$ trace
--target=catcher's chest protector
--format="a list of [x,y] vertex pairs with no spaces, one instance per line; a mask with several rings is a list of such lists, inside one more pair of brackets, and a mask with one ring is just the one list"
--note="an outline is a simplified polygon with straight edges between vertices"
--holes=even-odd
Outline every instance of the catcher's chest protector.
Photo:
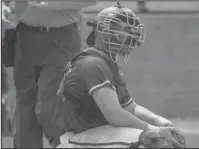
[[[89,48],[84,51],[78,54],[69,62],[68,63],[64,69],[64,76],[60,84],[60,87],[57,94],[58,95],[58,99],[57,97],[56,101],[54,110],[53,121],[60,126],[62,130],[63,129],[67,131],[70,127],[71,122],[69,120],[68,115],[71,114],[70,116],[72,115],[70,110],[68,108],[66,113],[66,107],[72,108],[72,105],[68,106],[66,105],[70,103],[66,100],[64,96],[65,82],[68,71],[69,73],[73,64],[73,63],[81,57],[87,56],[92,55],[90,56],[98,57],[104,60],[107,64],[113,73],[114,80],[116,83],[116,89],[122,91],[123,93],[123,90],[121,89],[123,85],[123,81],[119,81],[122,79],[120,79],[117,66],[111,61],[106,53],[102,51],[93,48]],[[79,123],[74,122],[73,124],[79,125],[74,127],[78,128],[82,128]]]

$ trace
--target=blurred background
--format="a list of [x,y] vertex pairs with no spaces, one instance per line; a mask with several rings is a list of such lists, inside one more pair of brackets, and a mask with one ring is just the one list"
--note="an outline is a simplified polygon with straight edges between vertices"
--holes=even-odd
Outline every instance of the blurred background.
[[[199,1],[193,0],[184,1],[178,0],[169,1],[163,0],[150,1],[152,0],[143,1],[125,0],[120,0],[121,4],[133,10],[140,18],[142,23],[147,26],[146,40],[144,44],[133,52],[128,64],[124,69],[126,82],[135,101],[160,115],[171,119],[173,123],[183,131],[188,141],[188,147],[199,147],[198,139],[199,141]],[[12,147],[10,139],[11,132],[10,134],[9,122],[5,119],[12,119],[15,102],[15,90],[12,75],[12,68],[8,68],[10,80],[10,84],[12,84],[12,88],[9,95],[10,113],[7,113],[2,107],[2,131],[4,136],[3,147]],[[106,7],[117,5],[115,1],[98,1],[95,6],[84,9],[85,14],[83,16],[81,29],[82,33],[82,50],[87,46],[85,40],[87,36],[90,32],[90,28],[86,26],[86,21],[93,19],[94,15],[101,10]]]

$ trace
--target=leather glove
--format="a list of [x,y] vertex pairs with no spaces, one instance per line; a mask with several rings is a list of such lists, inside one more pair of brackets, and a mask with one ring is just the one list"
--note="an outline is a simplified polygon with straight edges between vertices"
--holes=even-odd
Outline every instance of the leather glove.
[[144,131],[140,134],[139,141],[142,146],[149,148],[186,148],[186,141],[184,137],[181,132],[177,129],[172,127],[160,127],[150,126],[149,129]]

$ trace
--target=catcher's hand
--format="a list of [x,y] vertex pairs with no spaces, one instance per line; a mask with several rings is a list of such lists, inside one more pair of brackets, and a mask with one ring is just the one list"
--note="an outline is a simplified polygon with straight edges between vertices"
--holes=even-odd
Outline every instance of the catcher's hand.
[[165,118],[161,117],[159,117],[155,122],[155,126],[162,127],[166,127],[167,126],[171,127],[172,126],[172,122]]
[[140,135],[139,140],[140,144],[145,147],[150,148],[186,148],[186,142],[184,137],[181,132],[177,129],[173,130],[172,129],[170,137],[168,138],[161,137],[157,138],[152,137],[154,132],[153,132],[150,130],[143,131]]

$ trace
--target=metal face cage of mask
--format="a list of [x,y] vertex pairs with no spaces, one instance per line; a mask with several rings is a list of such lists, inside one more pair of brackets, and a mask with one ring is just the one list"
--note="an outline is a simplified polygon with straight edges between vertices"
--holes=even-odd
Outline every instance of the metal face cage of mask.
[[[99,13],[97,17],[102,18],[104,19],[100,19],[96,22],[97,26],[96,31],[102,34],[102,39],[105,45],[105,49],[108,51],[113,62],[117,63],[119,65],[127,64],[129,58],[132,51],[140,42],[144,42],[145,38],[146,31],[146,27],[144,24],[140,24],[140,20],[139,19],[130,9],[126,8],[115,8],[115,9],[107,14],[101,14]],[[117,57],[122,55],[123,57],[122,63],[120,63],[117,59]]]

